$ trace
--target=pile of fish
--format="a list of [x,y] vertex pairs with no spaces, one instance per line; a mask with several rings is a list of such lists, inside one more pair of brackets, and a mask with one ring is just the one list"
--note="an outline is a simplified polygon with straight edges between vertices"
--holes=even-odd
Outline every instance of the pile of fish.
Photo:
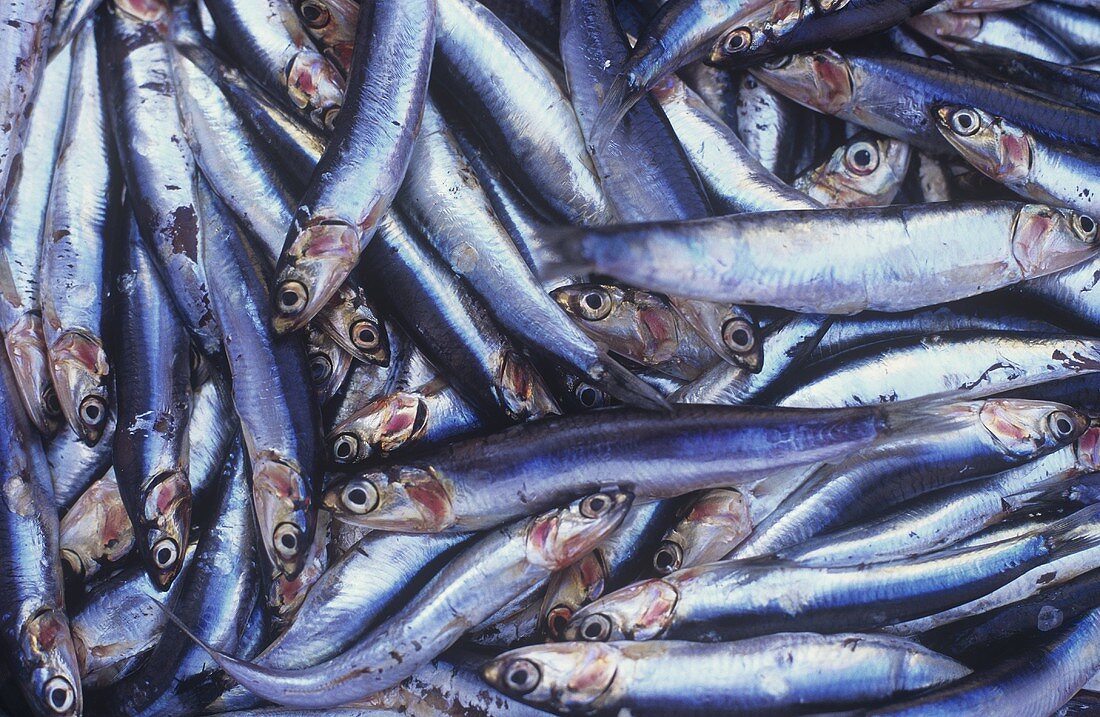
[[0,462],[0,714],[21,715],[637,715],[1054,715],[1100,709],[1100,0],[8,0],[0,5]]

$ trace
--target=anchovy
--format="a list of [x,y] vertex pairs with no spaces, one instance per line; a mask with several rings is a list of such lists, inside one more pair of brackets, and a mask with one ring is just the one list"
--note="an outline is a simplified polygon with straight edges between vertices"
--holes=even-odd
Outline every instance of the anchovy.
[[927,13],[909,20],[908,25],[927,37],[952,49],[965,49],[970,47],[1008,49],[1042,60],[1069,65],[1077,59],[1076,54],[1064,44],[1059,37],[1050,33],[1040,25],[1021,16],[997,13],[979,14],[958,14],[951,12]]
[[357,23],[359,14],[359,4],[352,0],[294,0],[295,9],[307,32],[313,39],[323,54],[346,76],[351,66],[355,43]]
[[825,162],[802,174],[794,180],[793,186],[824,206],[833,207],[860,207],[883,206],[891,204],[898,193],[909,169],[910,149],[906,143],[865,133],[856,135],[834,151]]
[[748,506],[749,499],[741,491],[725,488],[719,488],[703,492],[689,504],[675,525],[666,532],[652,558],[652,568],[658,575],[666,575],[679,569],[716,561],[728,554],[751,533],[753,525]]
[[798,143],[795,138],[804,136],[804,111],[796,104],[758,80],[747,72],[740,78],[737,88],[735,111],[735,130],[745,145],[767,170],[775,174],[782,180],[792,180],[796,175]]
[[52,439],[46,447],[47,460],[51,473],[56,504],[60,511],[65,512],[91,483],[99,479],[111,465],[113,458],[113,445],[115,426],[115,419],[111,416],[105,426],[101,440],[93,446],[89,446],[75,433],[68,429],[60,433]]
[[352,366],[353,357],[339,346],[332,338],[322,331],[311,327],[307,333],[307,357],[311,381],[318,401],[322,405],[333,397],[344,382]]
[[1089,58],[1100,55],[1100,23],[1094,13],[1082,8],[1067,7],[1062,3],[1050,7],[1045,3],[1034,3],[1023,9],[1018,13],[1045,27],[1054,36],[1067,45],[1082,58]]

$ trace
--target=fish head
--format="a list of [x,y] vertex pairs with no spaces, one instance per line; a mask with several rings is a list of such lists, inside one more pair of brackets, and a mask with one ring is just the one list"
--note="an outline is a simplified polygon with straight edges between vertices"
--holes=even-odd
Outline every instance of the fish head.
[[41,319],[36,313],[26,312],[22,313],[4,336],[7,352],[24,404],[28,409],[29,416],[41,433],[51,435],[56,431],[62,417],[61,406],[50,376]]
[[625,490],[609,489],[579,499],[562,508],[549,511],[531,519],[527,525],[525,551],[529,562],[556,571],[568,566],[593,549],[601,541],[621,524],[628,511],[633,499],[633,494]]
[[441,532],[454,526],[455,520],[452,503],[453,487],[443,474],[431,467],[408,466],[392,467],[360,474],[335,482],[325,491],[324,506],[332,511],[336,519],[374,529],[416,532]]
[[307,113],[314,124],[321,128],[331,131],[344,102],[345,82],[337,68],[323,56],[311,48],[297,53],[287,64],[285,70],[285,79],[290,99],[301,109]]
[[1071,267],[1095,256],[1100,245],[1097,220],[1091,216],[1069,209],[1058,209],[1043,205],[1029,204],[1021,207],[1016,215],[1011,242],[1013,255],[1025,279],[1041,276]]
[[737,62],[739,57],[758,50],[777,29],[791,22],[797,21],[803,15],[803,4],[797,0],[778,0],[721,32],[711,43],[707,63],[718,65]]
[[388,453],[420,438],[428,424],[429,414],[428,404],[420,394],[398,391],[371,402],[334,430],[329,439],[331,459],[338,464],[352,464],[362,462],[380,453]]
[[169,4],[167,0],[114,0],[113,5],[116,11],[123,13],[140,22],[151,23],[159,21],[166,17],[169,11]]
[[950,144],[960,152],[968,162],[984,174],[999,182],[1009,182],[1025,180],[1031,172],[1034,153],[1033,138],[1026,131],[978,108],[959,105],[945,104],[935,108],[934,115],[936,128]]
[[275,315],[273,321],[275,329],[283,334],[302,328],[324,308],[355,266],[360,252],[360,231],[354,224],[340,220],[295,221],[292,225],[287,247],[280,259],[273,299]]
[[268,456],[260,456],[252,462],[252,491],[261,540],[271,564],[289,578],[295,578],[303,569],[314,537],[315,513],[311,508],[311,487],[307,478],[300,469],[284,460]]
[[731,489],[715,489],[709,491],[694,503],[674,528],[667,533],[654,554],[653,563],[654,570],[660,575],[667,575],[687,565],[696,565],[720,559],[752,531],[752,520],[747,502],[741,492]]
[[106,475],[93,483],[60,519],[60,538],[62,567],[67,582],[82,585],[104,568],[118,561],[131,552],[135,542],[133,526],[123,504],[113,473],[109,471]]
[[45,608],[35,614],[26,622],[20,635],[19,655],[16,679],[36,714],[63,717],[80,714],[82,710],[82,696],[80,688],[79,665],[67,618],[62,610]]
[[611,351],[646,364],[660,363],[671,359],[678,346],[679,333],[677,317],[671,305],[660,297],[647,292],[630,290],[619,286],[589,283],[582,283],[561,287],[551,292],[552,297],[578,324],[583,330],[605,344]]
[[486,682],[505,695],[560,713],[585,713],[599,709],[603,701],[602,697],[612,689],[618,669],[619,650],[615,646],[598,643],[560,643],[525,647],[507,652],[488,662],[482,669],[482,675]]
[[822,50],[817,52],[775,58],[752,70],[753,74],[766,84],[789,98],[830,115],[839,114],[853,102],[854,88],[850,65],[844,57],[832,50]]
[[[498,400],[512,420],[519,422],[560,414],[561,411],[541,375],[527,357],[515,351],[506,351],[501,359],[498,379],[499,393]],[[426,425],[426,406],[422,426]]]
[[906,23],[922,35],[936,39],[949,46],[958,45],[960,40],[972,40],[981,32],[983,21],[981,14],[949,12],[929,12],[910,18]]
[[323,319],[330,327],[339,344],[347,351],[362,361],[382,366],[388,366],[390,358],[389,340],[376,312],[366,296],[362,288],[345,283],[337,289],[322,314]]
[[1051,402],[1020,399],[987,399],[979,410],[979,420],[1003,451],[1010,455],[1028,458],[1046,454],[1076,441],[1089,427],[1089,420],[1086,415],[1068,406]]
[[160,590],[166,590],[180,571],[188,542],[192,505],[192,493],[187,473],[183,471],[168,471],[154,478],[146,492],[142,507],[142,535],[137,537],[144,559],[146,570],[153,584]]
[[678,599],[678,589],[666,579],[651,579],[638,582],[602,597],[578,611],[564,631],[564,640],[600,642],[623,640],[648,640],[658,638],[665,630],[673,617]]
[[102,435],[109,418],[108,382],[109,366],[106,354],[100,341],[81,331],[69,330],[56,337],[48,349],[52,381],[57,390],[57,398],[62,412],[70,426],[89,445],[94,445]]
[[587,554],[565,569],[555,574],[547,587],[542,610],[542,617],[547,635],[554,640],[560,640],[563,632],[576,609],[600,596],[603,592],[609,573],[609,569],[601,551],[597,549]]
[[826,206],[847,207],[885,206],[891,202],[899,190],[908,169],[910,153],[908,144],[888,138],[861,133],[835,151],[825,163],[798,178],[794,185]]
[[280,632],[289,626],[304,601],[309,590],[328,566],[328,529],[329,521],[327,514],[323,513],[318,516],[317,528],[302,570],[293,579],[282,572],[275,572],[272,576],[268,591],[268,604],[274,627]]

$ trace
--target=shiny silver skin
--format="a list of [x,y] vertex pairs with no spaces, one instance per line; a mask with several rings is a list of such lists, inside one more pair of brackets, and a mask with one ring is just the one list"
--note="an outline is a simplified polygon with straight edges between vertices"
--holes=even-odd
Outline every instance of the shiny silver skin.
[[[943,0],[928,9],[926,13],[943,12],[967,13],[976,12],[998,12],[1009,10],[1028,5],[1035,0]],[[1082,0],[1089,3],[1089,0]]]
[[351,67],[343,117],[300,200],[279,261],[273,293],[277,330],[284,332],[300,328],[320,311],[357,263],[398,190],[408,168],[420,129],[433,51],[436,10],[435,0],[378,0],[369,16],[361,17],[356,41],[360,48]]
[[332,129],[337,115],[345,103],[345,84],[343,76],[331,62],[318,52],[295,13],[291,0],[209,0],[205,4],[213,17],[219,31],[234,38],[232,45],[236,55],[248,73],[284,105],[300,112],[319,128]]
[[552,72],[512,30],[476,0],[437,0],[438,8],[435,70],[439,75],[440,86],[452,95],[496,154],[527,196],[548,206],[554,214],[572,223],[597,224],[612,222],[615,213],[605,197],[573,108]]
[[[791,633],[754,638],[730,643],[709,644],[675,641],[593,643],[579,642],[524,647],[496,657],[481,670],[487,682],[503,693],[562,714],[613,713],[618,710],[648,715],[786,715],[798,712],[827,712],[856,705],[900,699],[954,681],[970,673],[970,668],[908,640],[882,635]],[[824,678],[822,672],[836,673],[834,677]]]
[[0,357],[0,478],[3,500],[0,504],[0,537],[5,547],[0,556],[0,632],[9,668],[33,713],[45,717],[79,715],[82,708],[79,668],[65,612],[59,551],[58,525],[48,470],[37,432],[26,415],[15,385],[15,377],[5,357]]
[[191,408],[190,343],[149,255],[135,220],[131,220],[130,235],[120,250],[121,257],[113,291],[113,318],[118,322],[117,339],[112,345],[116,358],[117,423],[113,443],[114,470],[122,501],[132,524],[140,556],[150,578],[161,590],[165,590],[180,570],[189,539],[192,510],[192,492],[189,477],[189,431]]
[[1068,268],[1094,256],[1098,247],[1096,222],[1074,211],[1010,202],[980,202],[844,209],[772,212],[675,223],[671,222],[600,228],[562,228],[547,235],[548,273],[598,272],[646,289],[707,300],[757,304],[804,312],[851,314],[867,309],[901,311],[964,298]]
[[739,80],[735,109],[736,131],[750,153],[758,159],[765,169],[784,179],[793,179],[796,169],[798,142],[794,138],[799,136],[804,123],[800,121],[799,106],[746,72]]
[[1050,453],[1075,441],[1087,429],[1087,417],[1062,404],[1018,399],[993,399],[944,405],[934,410],[940,418],[897,438],[882,443],[837,464],[823,466],[783,500],[773,513],[755,526],[753,534],[733,551],[730,557],[743,558],[765,555],[796,545],[813,536],[872,515],[922,493],[1006,469]]
[[753,526],[748,504],[751,499],[737,489],[717,488],[700,493],[683,511],[677,522],[665,533],[652,558],[652,570],[659,575],[665,575],[682,568],[716,561],[728,554],[751,533]]
[[320,418],[313,397],[302,335],[279,335],[274,328],[268,287],[270,278],[214,194],[207,189],[199,194],[201,213],[208,238],[203,255],[214,310],[224,336],[236,411],[240,419],[252,476],[253,499],[261,541],[269,561],[292,579],[301,571],[313,540],[317,512],[311,496],[320,477]]
[[268,700],[292,706],[325,707],[347,703],[399,683],[459,639],[473,625],[478,624],[527,587],[580,558],[621,523],[631,503],[631,494],[619,491],[592,494],[568,505],[489,533],[436,574],[414,599],[339,655],[307,668],[282,670],[255,666],[219,653],[212,654],[227,673],[252,692]]
[[576,610],[607,592],[622,586],[637,576],[653,546],[675,511],[675,501],[665,500],[646,503],[634,506],[624,519],[622,525],[586,555],[565,569],[554,574],[547,585],[538,610],[538,628],[552,640],[559,639],[562,631]]
[[682,570],[659,579],[643,581],[606,596],[579,611],[566,631],[566,638],[593,641],[621,640],[684,639],[709,642],[791,631],[838,632],[875,629],[910,618],[917,618],[960,605],[1005,585],[1032,569],[1049,569],[1051,561],[1094,553],[1100,522],[1100,507],[1090,506],[1048,528],[1020,538],[962,550],[951,550],[898,561],[851,566],[821,566],[784,562],[727,560]]
[[[202,535],[172,611],[174,618],[183,621],[191,632],[218,649],[235,652],[247,639],[246,634],[254,606],[261,597],[256,528],[248,482],[247,462],[240,443],[236,442],[223,466],[209,528]],[[100,704],[130,715],[196,714],[222,690],[203,678],[218,668],[205,651],[174,625],[166,625],[158,643],[140,669],[99,696]],[[158,610],[164,606],[152,603]]]
[[1008,49],[1039,59],[1060,64],[1072,64],[1078,57],[1055,35],[1050,33],[1040,25],[1018,15],[997,13],[979,14],[958,14],[951,12],[937,12],[914,17],[908,21],[908,25],[927,37],[953,49],[968,49],[972,47],[991,47]]
[[364,270],[380,288],[379,293],[393,315],[469,404],[487,417],[517,421],[530,420],[561,412],[535,367],[497,327],[488,312],[460,281],[445,262],[427,246],[427,241],[399,213],[393,212],[380,223],[378,235],[365,252]]
[[937,127],[946,139],[976,168],[990,178],[1029,198],[1075,209],[1095,219],[1100,213],[1100,201],[1094,188],[1096,175],[1100,174],[1100,154],[1079,151],[1052,143],[1000,117],[995,117],[979,108],[950,105],[936,109]]
[[39,267],[39,299],[42,310],[42,323],[52,378],[65,421],[91,446],[99,440],[110,413],[110,367],[105,349],[103,318],[107,292],[104,263],[109,238],[115,229],[111,204],[118,200],[114,156],[104,111],[94,23],[87,23],[72,46],[73,63],[64,133],[51,187]]
[[220,350],[220,340],[207,289],[208,283],[200,263],[203,241],[195,195],[198,170],[181,125],[166,34],[169,15],[167,0],[112,0],[109,11],[97,22],[107,109],[125,176],[128,197],[142,233],[184,323],[203,352],[212,356]]
[[54,437],[45,448],[53,482],[54,495],[57,506],[62,512],[68,509],[84,490],[94,481],[100,478],[110,466],[112,461],[115,420],[113,416],[107,422],[100,441],[94,446],[89,446],[69,428]]
[[397,201],[413,228],[419,231],[452,269],[466,281],[506,332],[543,356],[556,361],[625,400],[656,407],[666,405],[656,392],[606,355],[606,351],[574,325],[539,284],[495,214],[454,137],[431,100],[425,107],[423,131],[413,153],[413,167]]
[[[900,429],[889,407],[833,410],[753,409],[712,406],[676,406],[667,414],[617,408],[523,424],[503,432],[454,443],[449,446],[330,481],[323,501],[338,519],[380,529],[421,532],[458,531],[490,527],[605,486],[628,485],[641,499],[675,497],[699,489],[729,486],[731,478],[765,470],[799,466],[846,455]],[[776,451],[774,444],[789,446],[788,450]]]
[[326,431],[345,421],[369,404],[397,388],[398,380],[410,362],[410,354],[420,352],[411,345],[410,340],[398,326],[391,321],[386,321],[385,330],[390,341],[391,359],[388,366],[358,363],[353,365],[346,380],[338,393],[324,410],[324,423]]
[[910,336],[876,342],[853,348],[805,368],[795,386],[780,393],[775,399],[776,405],[810,407],[853,405],[928,397],[964,399],[982,397],[1032,385],[1100,371],[1100,341],[1083,336],[976,330]]
[[909,167],[910,149],[906,143],[865,133],[854,136],[834,151],[826,161],[802,174],[794,180],[793,187],[825,206],[832,207],[858,207],[885,206],[891,204],[898,193]]
[[909,716],[951,715],[980,712],[991,717],[1007,717],[1024,714],[1054,714],[1078,692],[1100,667],[1100,610],[1094,609],[1085,614],[1081,619],[1021,654],[1012,656],[988,670],[983,670],[909,701],[869,711],[865,714],[896,717]]
[[1041,458],[992,476],[941,489],[906,502],[895,509],[847,528],[812,538],[779,552],[779,558],[814,564],[850,564],[876,562],[930,552],[948,546],[997,522],[1045,493],[1068,489],[1070,481],[1098,470],[1098,429],[1090,428],[1072,445]]
[[28,114],[37,97],[47,60],[48,43],[54,16],[55,0],[15,0],[6,4],[0,12],[0,71],[6,80],[0,92],[0,125],[4,128],[0,133],[0,214],[4,213],[22,168],[24,147],[28,130]]
[[53,435],[62,419],[59,402],[50,377],[38,297],[38,278],[44,227],[55,162],[59,154],[68,102],[71,53],[65,52],[50,61],[45,69],[40,92],[29,119],[25,152],[36,160],[33,165],[25,168],[13,189],[7,209],[0,219],[0,327],[7,356],[16,375],[21,397],[34,424],[44,435]]
[[1070,2],[1053,4],[1048,2],[1036,3],[1032,6],[1020,11],[1020,14],[1043,26],[1053,35],[1070,47],[1081,58],[1093,58],[1100,54],[1100,26],[1095,13],[1097,6],[1093,1],[1091,14],[1087,9],[1070,8],[1065,5],[1080,5],[1080,0],[1076,3]]
[[[168,621],[164,613],[153,605],[153,600],[167,606],[174,603],[184,580],[174,580],[168,591],[160,592],[140,568],[128,568],[95,586],[72,618],[71,631],[81,670],[82,686],[93,689],[107,687],[133,672],[140,664],[142,657],[157,644]],[[194,556],[194,543],[185,552],[184,572]]]
[[685,151],[699,174],[716,210],[726,213],[816,208],[821,200],[807,197],[803,189],[785,184],[758,160],[732,129],[689,88],[671,75],[653,90]]
[[60,55],[79,32],[86,20],[101,5],[101,0],[58,0],[54,13],[54,22],[49,37],[49,45],[51,57]]

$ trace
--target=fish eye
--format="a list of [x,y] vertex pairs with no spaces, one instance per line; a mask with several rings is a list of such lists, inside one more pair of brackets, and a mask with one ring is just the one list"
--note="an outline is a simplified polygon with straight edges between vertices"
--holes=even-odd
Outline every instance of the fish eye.
[[372,351],[378,349],[381,344],[381,333],[375,323],[364,318],[353,323],[350,329],[350,337],[354,346],[360,350],[365,351]]
[[43,391],[42,396],[42,402],[47,415],[52,418],[59,416],[61,412],[61,407],[56,389],[52,385],[48,385]]
[[567,606],[558,604],[547,613],[547,629],[551,637],[560,640],[574,612]]
[[342,491],[341,500],[345,508],[351,513],[361,515],[368,513],[377,507],[379,500],[378,492],[372,483],[366,480],[357,480],[349,483]]
[[609,496],[599,493],[588,496],[582,501],[579,508],[581,515],[587,518],[592,519],[598,518],[607,512],[614,503],[613,499]]
[[1074,435],[1076,427],[1076,423],[1070,415],[1063,411],[1055,411],[1048,415],[1047,422],[1053,436],[1058,440],[1065,440],[1070,438]]
[[354,461],[359,453],[359,439],[354,433],[343,433],[338,435],[333,439],[332,446],[332,455],[334,460],[338,463],[349,463]]
[[295,280],[289,280],[284,282],[279,288],[278,293],[278,308],[282,313],[294,315],[299,313],[304,310],[308,301],[308,291],[304,284]]
[[599,390],[587,384],[582,383],[577,385],[574,391],[574,395],[582,406],[586,408],[595,408],[601,401],[601,395]]
[[1074,213],[1072,217],[1072,228],[1079,238],[1088,243],[1093,243],[1097,240],[1098,232],[1098,227],[1096,222],[1091,216],[1078,213]]
[[302,3],[299,8],[299,12],[307,26],[312,29],[320,29],[328,25],[331,19],[331,15],[327,7],[320,3],[310,0],[306,2]]
[[969,109],[959,109],[952,114],[950,120],[950,124],[952,131],[961,136],[970,136],[976,133],[981,127],[981,120],[977,113]]
[[44,698],[46,703],[55,713],[62,714],[71,709],[75,701],[75,692],[72,685],[65,677],[55,676],[44,685]]
[[611,620],[606,616],[598,613],[587,616],[583,621],[580,628],[580,634],[583,639],[587,641],[605,641],[609,639],[612,628]]
[[789,55],[785,55],[772,58],[762,63],[762,68],[769,70],[778,70],[786,67],[793,61],[793,56]]
[[311,380],[316,386],[325,383],[332,375],[333,371],[332,363],[328,356],[322,353],[316,353],[311,356],[309,360],[309,364]]
[[302,536],[302,532],[299,527],[291,523],[281,523],[275,529],[273,533],[273,544],[276,554],[285,559],[291,559],[297,556]]
[[584,319],[590,321],[598,321],[604,319],[611,313],[612,305],[610,294],[601,287],[594,287],[581,294],[576,304],[578,314]]
[[879,153],[876,146],[869,142],[857,142],[847,149],[844,156],[844,165],[853,173],[860,176],[865,176],[874,172],[879,167]]
[[739,353],[746,353],[752,351],[756,346],[755,330],[751,323],[741,318],[727,320],[722,329],[722,341],[732,351]]
[[170,538],[163,538],[154,544],[151,552],[154,564],[159,570],[166,570],[175,565],[179,555],[179,550],[178,546],[174,540]]
[[683,551],[680,545],[674,542],[666,540],[662,542],[660,546],[654,555],[653,562],[653,566],[656,572],[661,575],[667,575],[680,568],[683,562]]
[[722,41],[722,50],[724,54],[730,55],[739,53],[749,48],[752,42],[752,33],[750,29],[746,27],[740,27],[729,33]]
[[508,689],[516,694],[524,695],[529,693],[537,687],[541,678],[541,673],[538,667],[534,662],[524,659],[517,659],[509,663],[504,672],[504,681]]
[[107,410],[106,403],[100,396],[87,396],[81,403],[79,407],[79,417],[84,424],[90,427],[97,427],[101,425],[106,421],[107,415]]

